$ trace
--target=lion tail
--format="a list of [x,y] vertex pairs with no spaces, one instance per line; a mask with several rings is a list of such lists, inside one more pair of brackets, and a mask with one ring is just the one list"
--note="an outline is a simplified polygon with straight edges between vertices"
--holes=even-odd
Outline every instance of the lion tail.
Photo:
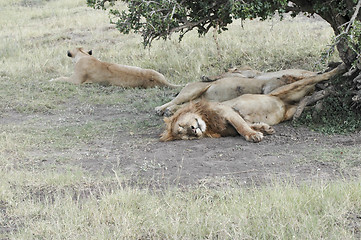
[[167,82],[166,86],[170,88],[181,88],[184,86],[180,85],[172,84],[168,82]]
[[347,68],[345,64],[341,64],[336,68],[331,71],[321,74],[315,76],[309,77],[303,79],[280,87],[274,90],[267,95],[278,97],[284,101],[288,102],[297,101],[301,100],[304,96],[308,94],[310,90],[314,88],[315,84],[329,79],[336,75],[346,72]]
[[164,75],[154,70],[149,69],[148,72],[149,70],[152,74],[152,79],[157,81],[161,86],[165,86],[169,88],[180,88],[183,86],[174,84],[168,82]]

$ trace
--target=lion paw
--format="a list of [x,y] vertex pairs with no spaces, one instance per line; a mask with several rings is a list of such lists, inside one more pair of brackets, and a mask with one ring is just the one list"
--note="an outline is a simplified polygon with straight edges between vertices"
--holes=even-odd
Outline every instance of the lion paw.
[[173,115],[173,112],[170,108],[166,108],[164,112],[164,116],[169,117]]
[[156,114],[160,116],[163,116],[164,114],[164,110],[162,108],[158,107],[156,107],[155,110]]
[[200,78],[202,82],[209,82],[210,80],[207,76],[203,75],[200,77]]
[[266,126],[268,127],[264,127],[264,132],[269,135],[274,134],[275,133],[275,129],[271,126]]
[[254,143],[260,142],[263,138],[263,133],[259,132],[256,132],[245,136],[245,139],[250,142],[256,142]]
[[273,127],[265,123],[259,122],[260,123],[255,123],[250,125],[251,128],[256,131],[259,131],[266,134],[270,135],[275,133],[275,131]]

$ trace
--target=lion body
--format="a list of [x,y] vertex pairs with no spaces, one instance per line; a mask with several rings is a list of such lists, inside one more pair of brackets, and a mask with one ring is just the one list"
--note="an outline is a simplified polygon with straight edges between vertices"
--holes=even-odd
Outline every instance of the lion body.
[[214,101],[221,102],[233,99],[244,94],[267,94],[279,87],[296,81],[303,78],[317,75],[317,73],[300,69],[296,69],[282,70],[277,72],[263,73],[253,70],[235,70],[233,69],[222,75],[211,77],[213,80],[210,82],[196,82],[187,84],[173,100],[156,108],[156,112],[160,115],[171,115],[178,109],[191,101],[197,101],[201,99],[205,99],[209,101]]
[[158,86],[164,86],[172,88],[180,87],[179,86],[168,83],[162,74],[152,69],[144,69],[139,67],[116,64],[100,61],[91,55],[91,52],[85,52],[82,48],[78,48],[68,52],[68,56],[72,58],[75,63],[74,73],[69,77],[61,77],[50,81],[59,81],[68,82],[76,84],[89,83],[97,83],[114,85],[122,87],[132,88],[137,87],[142,88],[146,88]]
[[329,72],[306,78],[280,87],[268,94],[246,94],[230,100],[222,102],[212,102],[204,100],[190,104],[180,109],[171,118],[165,118],[166,129],[161,136],[161,141],[167,141],[179,139],[197,139],[205,137],[213,137],[232,136],[236,134],[242,135],[247,141],[258,142],[263,139],[263,134],[273,134],[274,130],[271,126],[290,119],[296,111],[298,102],[311,91],[316,83],[326,80],[337,74],[345,71],[345,66],[343,65]]
[[202,81],[206,82],[210,82],[218,80],[223,78],[234,77],[253,78],[261,80],[269,80],[275,78],[280,78],[285,75],[288,75],[302,78],[312,76],[316,74],[316,73],[311,71],[300,69],[291,69],[281,70],[273,72],[263,72],[256,70],[250,68],[250,67],[244,66],[246,67],[235,67],[227,69],[224,73],[218,75],[206,77],[207,76],[202,76]]

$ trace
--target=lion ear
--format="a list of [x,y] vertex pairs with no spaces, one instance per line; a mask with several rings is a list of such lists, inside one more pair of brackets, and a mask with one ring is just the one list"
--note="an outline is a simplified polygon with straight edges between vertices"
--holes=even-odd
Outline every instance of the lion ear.
[[166,129],[160,136],[160,141],[170,141],[174,140],[174,136],[171,133],[171,119],[167,117],[166,118],[165,116],[164,121],[166,125]]
[[164,142],[168,141],[171,141],[175,139],[173,135],[167,130],[165,130],[160,136],[160,141]]

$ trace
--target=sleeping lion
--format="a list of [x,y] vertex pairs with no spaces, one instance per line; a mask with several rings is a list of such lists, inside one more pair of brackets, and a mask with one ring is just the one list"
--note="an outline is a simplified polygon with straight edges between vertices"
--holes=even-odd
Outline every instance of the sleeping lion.
[[191,101],[197,101],[202,98],[211,101],[223,102],[237,97],[243,94],[251,93],[252,94],[268,94],[273,90],[283,85],[288,84],[303,78],[317,75],[317,73],[300,69],[291,69],[274,72],[263,73],[258,71],[247,68],[232,68],[220,75],[209,77],[202,77],[202,82],[195,82],[187,84],[173,100],[156,108],[155,110],[158,115],[163,115],[170,116],[178,109]]
[[254,142],[260,142],[263,138],[264,134],[272,134],[276,131],[271,126],[290,119],[294,114],[296,110],[298,102],[305,96],[312,91],[316,83],[329,79],[333,76],[345,72],[346,68],[344,63],[330,72],[305,78],[301,80],[280,87],[267,94],[245,94],[234,99],[223,102],[211,102],[203,100],[196,103],[192,103],[178,110],[172,117],[164,119],[166,125],[166,129],[161,135],[161,141],[167,141],[179,139],[187,140],[208,137],[219,138],[217,137],[242,135],[247,141]]
[[100,61],[92,56],[92,51],[86,51],[82,48],[77,48],[71,51],[68,51],[68,56],[72,58],[75,65],[74,73],[69,77],[62,77],[50,80],[51,81],[57,81],[68,82],[76,84],[89,83],[98,83],[109,84],[124,87],[131,87],[148,88],[158,86],[164,86],[172,88],[176,88],[181,86],[168,83],[162,74],[152,69],[143,69],[138,67],[109,63]]

